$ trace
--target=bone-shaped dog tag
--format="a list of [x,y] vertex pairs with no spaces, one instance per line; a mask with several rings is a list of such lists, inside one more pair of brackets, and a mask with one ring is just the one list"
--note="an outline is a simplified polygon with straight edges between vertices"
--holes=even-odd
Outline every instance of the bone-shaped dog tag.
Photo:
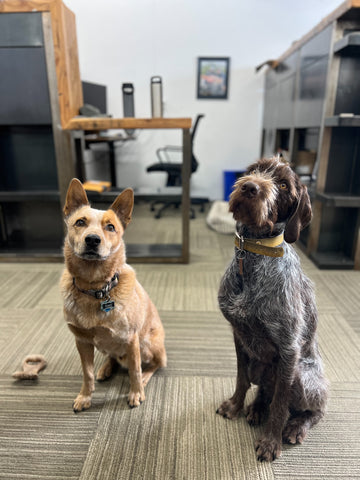
[[114,309],[115,307],[115,302],[111,300],[106,300],[102,302],[101,301],[100,308],[101,306],[101,311],[108,312]]

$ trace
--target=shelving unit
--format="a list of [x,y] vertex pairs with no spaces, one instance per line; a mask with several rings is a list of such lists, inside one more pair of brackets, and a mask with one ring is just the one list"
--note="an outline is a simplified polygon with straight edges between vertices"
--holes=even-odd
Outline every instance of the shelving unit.
[[[69,93],[69,86],[80,73],[75,64],[70,75],[60,81],[57,74],[65,71],[66,56],[77,58],[77,50],[74,15],[59,1],[37,2],[3,0],[0,6],[0,69],[1,73],[0,94],[0,254],[2,261],[19,257],[26,259],[60,260],[62,256],[62,238],[64,233],[61,206],[64,200],[68,183],[72,177],[76,176],[75,159],[70,133],[62,129],[61,102],[67,102],[66,109],[71,108],[71,102],[67,100]],[[82,101],[81,89],[75,87],[71,95]],[[70,115],[76,113],[74,108]]]
[[278,68],[267,70],[265,84],[265,104],[263,126],[262,155],[270,155],[279,150],[284,149],[295,170],[307,185],[312,199],[314,217],[311,226],[301,233],[300,245],[320,268],[360,268],[360,85],[358,80],[360,73],[360,0],[350,0],[343,3],[317,26],[288,49],[278,60]]

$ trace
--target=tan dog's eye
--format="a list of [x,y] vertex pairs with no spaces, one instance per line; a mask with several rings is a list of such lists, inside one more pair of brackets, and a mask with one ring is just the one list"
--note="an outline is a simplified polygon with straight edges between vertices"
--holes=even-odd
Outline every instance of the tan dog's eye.
[[75,226],[79,227],[83,227],[86,226],[86,223],[84,219],[79,219],[75,222]]
[[281,182],[280,185],[280,189],[285,190],[289,189],[288,188],[288,186],[285,182]]
[[113,232],[115,232],[115,228],[113,224],[110,224],[106,225],[105,229],[108,231]]

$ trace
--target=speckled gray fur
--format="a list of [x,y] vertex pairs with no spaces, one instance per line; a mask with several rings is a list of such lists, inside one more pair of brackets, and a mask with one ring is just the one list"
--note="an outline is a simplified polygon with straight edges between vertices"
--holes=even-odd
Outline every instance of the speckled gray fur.
[[[282,245],[285,255],[279,258],[246,252],[243,261],[243,272],[241,276],[239,267],[240,251],[235,247],[234,256],[221,281],[218,296],[220,310],[233,327],[238,369],[236,389],[234,395],[219,407],[218,412],[226,418],[233,419],[242,414],[246,391],[250,386],[250,382],[259,386],[257,397],[246,413],[248,421],[252,426],[266,419],[264,434],[255,445],[259,461],[272,461],[280,455],[282,441],[289,443],[302,443],[309,428],[320,420],[324,414],[327,397],[327,382],[324,377],[322,362],[318,347],[316,332],[318,319],[313,286],[311,282],[302,271],[299,258],[293,247],[284,241]],[[269,237],[269,227],[253,229],[237,221],[237,232],[247,238]],[[287,220],[274,224],[271,230],[271,236],[275,236],[285,231]]]

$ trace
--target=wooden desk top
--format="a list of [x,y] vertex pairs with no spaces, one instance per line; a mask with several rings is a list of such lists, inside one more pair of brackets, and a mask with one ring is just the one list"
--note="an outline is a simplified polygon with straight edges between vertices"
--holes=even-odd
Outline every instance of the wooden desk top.
[[74,117],[65,125],[65,130],[85,130],[89,131],[94,130],[125,129],[190,129],[192,124],[192,118],[147,118],[143,119],[139,118],[118,118],[96,117],[82,117]]

